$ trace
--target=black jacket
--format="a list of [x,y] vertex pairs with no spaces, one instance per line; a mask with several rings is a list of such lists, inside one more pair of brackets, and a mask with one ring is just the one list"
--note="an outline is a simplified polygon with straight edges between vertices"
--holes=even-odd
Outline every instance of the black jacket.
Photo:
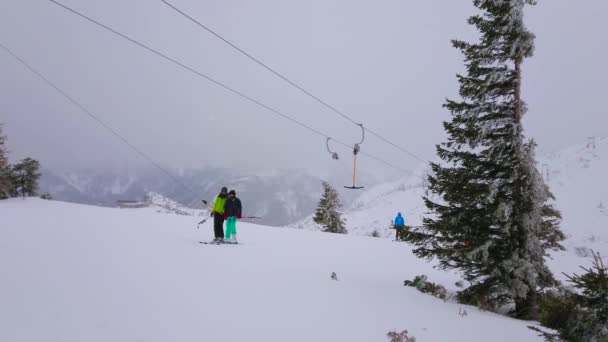
[[241,215],[242,213],[242,207],[240,199],[236,197],[232,197],[228,196],[225,203],[224,210],[224,214],[228,217],[236,217]]

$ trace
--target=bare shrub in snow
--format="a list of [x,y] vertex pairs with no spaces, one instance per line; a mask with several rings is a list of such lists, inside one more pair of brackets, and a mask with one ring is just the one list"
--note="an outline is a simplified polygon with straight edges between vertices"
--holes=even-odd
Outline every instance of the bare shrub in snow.
[[404,286],[408,286],[413,287],[417,289],[421,292],[430,294],[434,296],[443,300],[447,300],[447,290],[441,285],[433,283],[428,281],[426,275],[418,275],[412,281],[408,280],[404,281]]
[[415,342],[416,338],[413,336],[409,336],[407,330],[403,330],[402,332],[390,331],[392,332],[387,333],[387,337],[389,338],[390,342]]
[[574,248],[576,256],[586,258],[591,256],[592,254],[592,250],[586,247],[576,247]]

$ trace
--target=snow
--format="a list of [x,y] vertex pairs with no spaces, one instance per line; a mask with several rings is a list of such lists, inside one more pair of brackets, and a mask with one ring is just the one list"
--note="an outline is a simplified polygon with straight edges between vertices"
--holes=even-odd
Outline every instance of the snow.
[[179,215],[194,216],[209,216],[209,210],[205,209],[205,210],[189,208],[173,200],[155,192],[149,192],[146,197],[147,202],[149,207],[150,208],[158,213],[170,213]]
[[[296,224],[306,229],[273,228],[241,222],[237,226],[240,246],[199,245],[198,241],[212,239],[211,220],[197,230],[196,225],[207,212],[186,208],[157,194],[149,194],[149,207],[138,209],[105,208],[34,199],[0,200],[0,341],[370,341],[386,341],[387,331],[406,329],[420,341],[460,340],[465,341],[542,341],[526,326],[532,324],[457,304],[451,299],[445,302],[403,285],[403,281],[425,273],[431,281],[445,285],[452,295],[456,290],[457,273],[434,270],[433,264],[416,258],[407,244],[366,236],[376,229],[385,237],[393,237],[394,231],[387,228],[397,211],[402,211],[409,225],[419,225],[425,212],[423,201],[425,165],[412,176],[367,189],[344,211],[349,235],[315,232],[318,228],[306,221]],[[538,166],[556,197],[556,208],[562,211],[566,251],[552,254],[547,263],[558,279],[566,280],[562,273],[580,272],[580,265],[591,266],[591,250],[599,251],[605,259],[608,255],[608,183],[604,178],[608,165],[608,138],[596,138],[539,159]],[[334,271],[339,281],[329,279]]]
[[[547,155],[538,159],[537,165],[550,189],[556,198],[555,207],[561,211],[563,218],[561,227],[567,238],[563,243],[567,251],[552,253],[552,259],[549,263],[557,278],[561,280],[567,279],[561,272],[579,272],[581,265],[591,265],[592,259],[591,250],[599,251],[604,259],[608,261],[608,183],[605,176],[608,172],[608,138],[590,137],[587,141]],[[344,213],[349,234],[369,236],[374,230],[378,230],[381,236],[387,238],[394,238],[394,230],[388,228],[399,210],[403,213],[408,225],[419,226],[426,211],[422,198],[424,191],[425,175],[429,168],[421,166],[413,175],[394,182],[376,186],[364,192]],[[291,225],[289,227],[318,230],[311,217]]]
[[[608,171],[608,138],[590,138],[588,142],[571,147],[543,158],[539,161],[539,165],[552,191],[556,197],[557,208],[561,210],[563,215],[562,228],[567,238],[563,243],[567,251],[553,254],[554,259],[551,263],[553,267],[567,273],[581,273],[580,265],[590,266],[592,261],[591,250],[599,252],[604,260],[608,260],[608,216],[602,206],[608,204],[608,183],[605,178]],[[560,271],[559,279],[566,280]]]
[[[259,226],[242,222],[237,227],[242,245],[200,245],[197,241],[212,239],[210,222],[196,230],[197,217],[160,213],[151,208],[122,210],[35,199],[0,200],[0,267],[3,277],[0,288],[0,341],[350,341],[386,341],[387,331],[406,329],[420,341],[444,341],[457,339],[464,341],[541,341],[525,322],[440,300],[403,285],[403,281],[422,273],[454,292],[456,275],[431,268],[429,264],[413,256],[408,245],[384,239]],[[339,282],[329,279],[332,272],[336,272]],[[464,308],[469,315],[459,315]]]
[[[344,215],[348,234],[369,236],[375,230],[384,238],[394,237],[395,231],[389,228],[393,219],[399,211],[404,215],[407,225],[417,226],[421,224],[425,208],[422,198],[424,191],[425,174],[428,168],[424,164],[410,175],[396,181],[383,184],[373,187],[363,192],[349,207],[344,210]],[[288,225],[288,227],[312,230],[321,230],[320,226],[314,223],[311,216],[301,221]]]

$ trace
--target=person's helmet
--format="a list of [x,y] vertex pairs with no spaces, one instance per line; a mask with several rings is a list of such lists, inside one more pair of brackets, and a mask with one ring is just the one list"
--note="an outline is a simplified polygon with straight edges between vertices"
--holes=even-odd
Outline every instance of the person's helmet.
[[222,187],[221,189],[221,193],[225,193],[224,194],[228,192],[228,191],[227,187]]
[[235,190],[231,190],[227,193],[230,195],[234,195],[235,197],[236,193]]

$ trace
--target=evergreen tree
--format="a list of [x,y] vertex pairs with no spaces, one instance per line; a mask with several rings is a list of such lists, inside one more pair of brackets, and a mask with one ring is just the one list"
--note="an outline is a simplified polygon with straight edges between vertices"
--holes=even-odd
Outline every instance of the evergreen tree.
[[578,300],[579,306],[570,321],[566,333],[570,334],[566,339],[586,342],[597,341],[608,341],[608,269],[604,264],[599,253],[594,253],[594,258],[593,267],[589,269],[582,267],[586,273],[581,276],[575,274],[567,277],[575,285],[573,286],[582,292],[576,296]]
[[0,124],[0,199],[5,199],[9,197],[13,191],[9,171],[9,167],[6,148],[5,143],[6,139],[2,132],[2,127]]
[[436,147],[443,164],[431,163],[432,173],[429,177],[428,193],[424,198],[427,207],[432,215],[424,219],[424,227],[408,234],[407,239],[416,245],[415,254],[421,257],[438,259],[440,267],[460,269],[471,286],[459,294],[460,301],[491,308],[507,303],[515,303],[516,316],[523,318],[538,318],[538,294],[542,289],[557,284],[544,262],[547,248],[559,248],[563,235],[559,230],[559,212],[548,203],[553,198],[536,167],[534,157],[535,144],[524,140],[521,119],[527,109],[521,98],[521,66],[523,59],[532,55],[534,35],[525,28],[523,21],[523,9],[525,4],[534,4],[534,0],[473,0],[482,13],[469,18],[468,22],[481,32],[479,43],[469,43],[458,40],[453,41],[453,46],[464,53],[467,75],[458,75],[461,101],[446,100],[444,107],[451,112],[452,120],[443,124],[449,139]]
[[337,191],[327,182],[323,180],[322,184],[323,188],[323,193],[313,219],[315,223],[319,224],[323,227],[325,232],[346,234],[347,232],[344,221],[341,216],[341,214],[338,210],[342,207],[339,200]]
[[13,196],[20,196],[24,197],[29,196],[36,196],[39,187],[38,183],[41,175],[39,171],[40,167],[39,162],[30,158],[25,158],[19,163],[11,166],[10,175],[13,186]]
[[593,253],[594,260],[592,268],[581,267],[586,273],[580,276],[575,274],[571,276],[566,275],[578,292],[565,291],[567,293],[550,296],[544,300],[541,324],[556,331],[548,332],[535,327],[530,328],[541,333],[547,341],[576,341],[585,342],[608,341],[608,269],[601,258],[599,253]]

